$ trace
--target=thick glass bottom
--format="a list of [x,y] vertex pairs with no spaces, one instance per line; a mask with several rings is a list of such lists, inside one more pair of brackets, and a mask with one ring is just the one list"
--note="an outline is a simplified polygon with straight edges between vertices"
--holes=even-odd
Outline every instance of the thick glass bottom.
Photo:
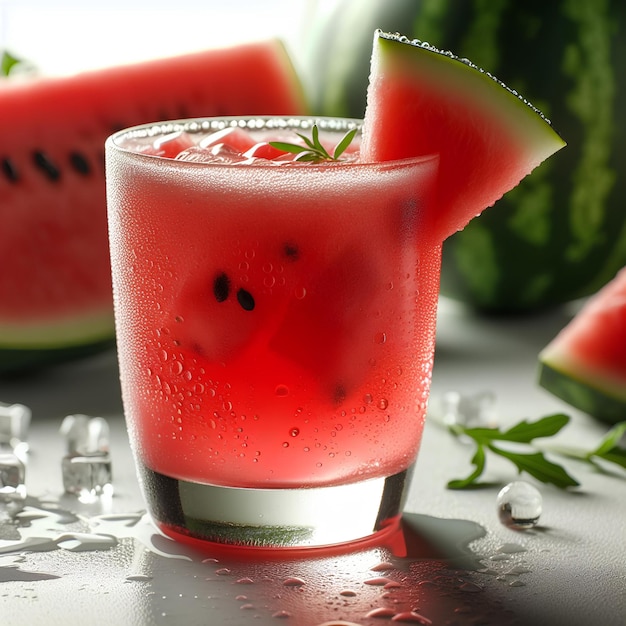
[[177,538],[181,536],[203,541],[234,546],[260,548],[294,548],[321,547],[361,540],[387,528],[398,521],[402,508],[410,469],[391,476],[367,480],[357,483],[303,489],[266,489],[236,488],[191,482],[166,476],[141,465],[139,471],[150,513],[161,530]]

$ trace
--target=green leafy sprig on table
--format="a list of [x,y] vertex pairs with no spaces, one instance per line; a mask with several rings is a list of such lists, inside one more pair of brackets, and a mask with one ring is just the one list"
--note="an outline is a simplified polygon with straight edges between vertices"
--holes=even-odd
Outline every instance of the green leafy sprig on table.
[[[536,439],[551,437],[560,432],[570,419],[567,415],[558,413],[544,417],[534,422],[524,420],[505,430],[497,428],[471,428],[456,424],[448,425],[448,429],[454,436],[469,438],[475,444],[476,449],[471,461],[475,468],[467,477],[449,481],[447,487],[453,489],[463,489],[480,485],[478,480],[485,470],[488,452],[508,460],[516,466],[519,472],[526,472],[541,482],[550,483],[560,488],[574,487],[580,484],[563,467],[547,459],[544,453],[533,444]],[[589,451],[584,451],[572,448],[551,448],[552,452],[596,465],[598,460],[616,464],[626,469],[626,450],[619,447],[619,442],[626,431],[626,422],[622,422],[613,427],[595,448]],[[527,447],[529,451],[515,452],[507,449],[498,442],[509,442]]]
[[296,154],[295,161],[309,162],[338,161],[340,157],[348,147],[359,129],[354,128],[347,132],[336,146],[332,155],[331,155],[322,144],[319,138],[319,129],[317,125],[313,125],[310,138],[300,133],[294,133],[304,141],[305,145],[276,141],[269,142],[271,146],[289,153]]

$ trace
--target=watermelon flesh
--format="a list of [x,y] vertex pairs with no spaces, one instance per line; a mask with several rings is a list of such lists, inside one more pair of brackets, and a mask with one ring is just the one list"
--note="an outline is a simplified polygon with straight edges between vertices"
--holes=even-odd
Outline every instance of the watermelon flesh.
[[614,279],[588,300],[571,322],[543,349],[539,356],[540,367],[539,376],[540,385],[569,404],[605,422],[614,423],[626,420],[626,268],[623,268]]
[[565,145],[548,121],[533,107],[490,75],[468,62],[416,40],[377,31],[375,35],[361,150],[362,160],[382,161],[435,153],[441,155],[437,200],[425,226],[439,243],[462,228],[474,217],[493,204],[543,161]]
[[[271,40],[82,73],[75,76],[4,81],[0,87],[0,248],[4,257],[0,274],[0,372],[51,359],[50,350],[62,357],[65,349],[95,344],[114,336],[112,294],[107,234],[103,155],[105,138],[115,130],[145,122],[180,118],[222,115],[303,114],[306,110],[302,89],[281,41]],[[19,351],[30,351],[30,358],[13,360]]]

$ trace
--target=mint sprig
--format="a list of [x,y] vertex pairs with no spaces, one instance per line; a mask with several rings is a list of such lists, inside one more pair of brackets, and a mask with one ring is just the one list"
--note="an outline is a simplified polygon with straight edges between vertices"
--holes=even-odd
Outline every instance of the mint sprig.
[[621,422],[616,424],[610,429],[596,446],[590,450],[583,450],[578,448],[552,447],[549,449],[563,456],[591,464],[597,468],[602,469],[597,461],[603,461],[609,463],[614,464],[626,469],[626,448],[620,447],[620,443],[626,432],[626,422]]
[[269,142],[270,145],[282,151],[297,155],[294,160],[296,161],[309,162],[338,161],[350,144],[359,130],[355,128],[347,132],[336,146],[332,155],[328,152],[319,139],[319,128],[315,123],[312,128],[310,138],[303,134],[299,133],[294,133],[303,140],[305,145],[295,144],[287,142],[273,141]]
[[[497,428],[470,428],[457,424],[447,425],[448,429],[453,435],[470,439],[477,446],[471,461],[474,469],[467,477],[449,481],[447,485],[449,489],[463,489],[482,486],[479,479],[485,471],[488,453],[492,453],[513,463],[520,473],[525,472],[543,483],[549,483],[563,489],[578,486],[579,482],[562,467],[546,458],[543,450],[539,449],[535,440],[556,436],[571,419],[566,415],[559,413],[544,417],[534,422],[524,420],[505,430]],[[626,469],[626,449],[620,446],[620,441],[626,433],[626,422],[621,422],[614,426],[595,447],[587,451],[575,448],[545,447],[547,451],[594,465],[599,468],[598,460],[617,465]],[[527,447],[528,451],[514,452],[504,448],[496,442],[510,442]]]
[[[523,421],[506,430],[495,428],[468,428],[458,424],[448,426],[449,431],[454,435],[471,439],[476,446],[476,451],[470,462],[476,467],[467,478],[448,481],[448,489],[462,489],[478,485],[478,480],[485,470],[488,451],[508,460],[516,466],[519,472],[526,472],[541,482],[553,484],[561,488],[577,486],[578,482],[566,472],[564,468],[548,460],[543,453],[532,448],[531,444],[535,439],[554,436],[569,422],[569,416],[562,414],[554,414],[533,422]],[[530,452],[513,452],[495,444],[500,441],[531,446]]]

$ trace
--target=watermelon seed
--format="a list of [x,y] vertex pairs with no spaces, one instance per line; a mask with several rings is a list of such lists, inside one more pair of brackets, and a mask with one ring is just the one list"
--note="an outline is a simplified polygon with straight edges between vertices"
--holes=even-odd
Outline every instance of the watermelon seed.
[[9,158],[5,157],[2,161],[2,169],[5,175],[10,182],[17,182],[19,179],[19,174],[14,164]]
[[255,302],[253,297],[246,289],[240,288],[237,293],[237,299],[242,308],[247,311],[252,311],[255,306]]
[[284,253],[286,257],[293,261],[298,260],[299,256],[299,251],[298,246],[292,243],[285,243],[284,248]]
[[218,302],[224,302],[228,298],[230,291],[230,279],[226,274],[222,272],[216,276],[213,282],[213,292],[215,297]]
[[347,393],[345,387],[341,384],[337,384],[333,392],[333,399],[336,404],[341,404],[346,398]]
[[60,171],[44,152],[38,150],[33,153],[33,159],[36,166],[53,182],[57,181],[61,175]]
[[91,172],[91,168],[85,156],[78,152],[72,152],[69,156],[70,163],[77,172],[82,175],[89,175]]

